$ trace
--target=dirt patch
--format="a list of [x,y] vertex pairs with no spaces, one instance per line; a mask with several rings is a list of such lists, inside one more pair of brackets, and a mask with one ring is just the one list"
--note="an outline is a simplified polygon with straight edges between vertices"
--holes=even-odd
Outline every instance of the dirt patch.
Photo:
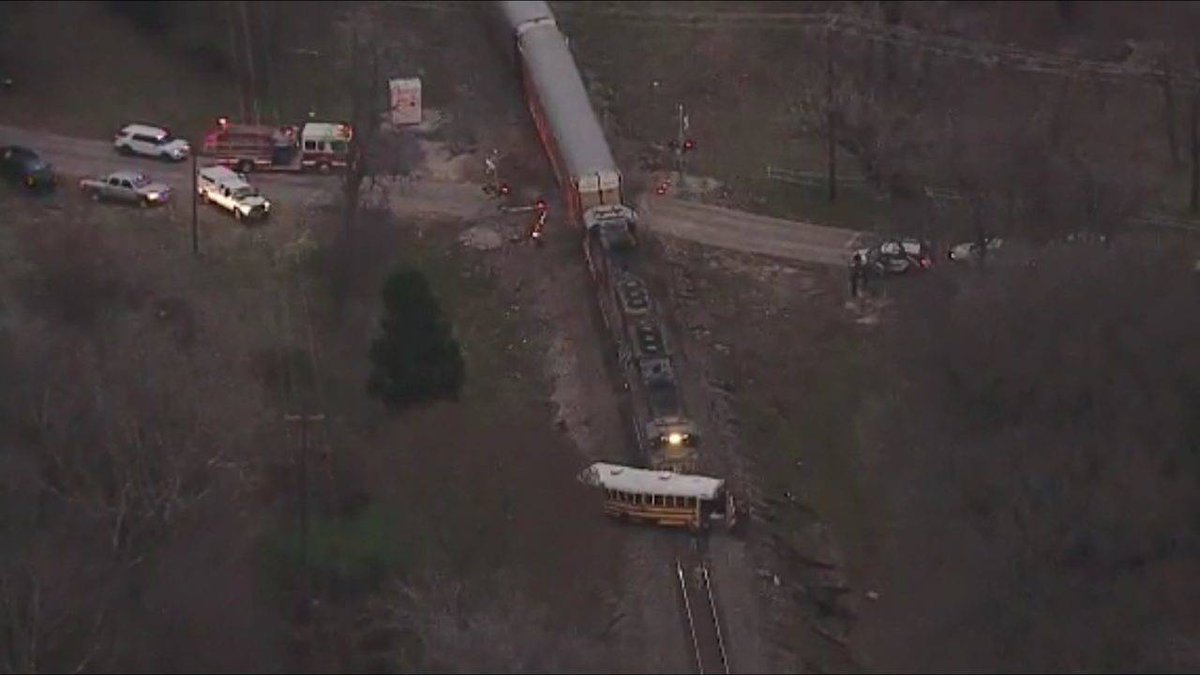
[[479,182],[482,177],[482,161],[472,152],[454,152],[447,144],[433,141],[421,140],[420,144],[424,160],[423,167],[417,171],[417,176],[437,181],[468,182]]
[[837,598],[848,574],[840,565],[839,546],[820,516],[827,506],[810,494],[801,478],[818,468],[816,438],[805,440],[805,432],[795,428],[794,412],[813,383],[809,370],[822,361],[822,345],[841,320],[840,276],[828,270],[784,263],[758,256],[708,249],[664,238],[659,245],[676,308],[689,368],[696,375],[689,385],[696,400],[709,401],[701,413],[711,442],[704,443],[712,462],[729,476],[755,514],[747,541],[713,539],[711,545],[717,582],[729,591],[722,601],[727,612],[740,618],[731,624],[731,644],[736,663],[759,670],[824,670],[850,668],[854,656],[842,646],[847,630]]
[[500,232],[493,228],[483,225],[476,225],[462,232],[459,236],[459,241],[462,245],[482,251],[495,250],[504,244],[504,239]]

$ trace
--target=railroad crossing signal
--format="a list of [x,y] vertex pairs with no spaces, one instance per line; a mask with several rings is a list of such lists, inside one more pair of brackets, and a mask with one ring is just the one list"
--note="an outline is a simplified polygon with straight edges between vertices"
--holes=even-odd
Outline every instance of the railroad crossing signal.
[[684,140],[682,148],[683,152],[689,152],[695,149],[695,143],[693,139],[687,138],[689,139]]

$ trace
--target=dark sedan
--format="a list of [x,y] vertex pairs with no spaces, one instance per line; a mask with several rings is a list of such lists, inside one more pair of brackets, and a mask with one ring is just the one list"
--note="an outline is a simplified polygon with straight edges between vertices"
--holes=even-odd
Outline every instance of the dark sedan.
[[53,189],[57,181],[52,165],[32,150],[22,146],[12,145],[8,146],[0,146],[0,176],[14,185],[21,185],[30,190],[36,191]]

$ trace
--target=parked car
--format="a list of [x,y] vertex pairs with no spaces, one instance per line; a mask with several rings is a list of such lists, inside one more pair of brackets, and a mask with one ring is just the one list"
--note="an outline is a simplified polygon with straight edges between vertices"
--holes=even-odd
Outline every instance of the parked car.
[[187,141],[173,137],[168,129],[155,126],[135,123],[126,125],[114,137],[114,147],[118,153],[125,155],[139,155],[174,161],[182,161],[191,155],[191,147]]
[[860,256],[866,266],[867,272],[876,276],[892,276],[927,270],[933,266],[932,247],[928,242],[911,238],[894,238],[885,240],[874,246],[859,249],[854,253]]
[[1107,246],[1109,242],[1107,234],[1089,231],[1070,232],[1065,238],[1065,243],[1071,244],[1090,245],[1103,245]]
[[57,179],[52,165],[31,149],[23,146],[11,145],[0,147],[0,173],[6,180],[15,185],[21,185],[32,191],[51,190],[56,186]]
[[263,196],[246,180],[244,175],[235,172],[225,166],[213,166],[202,169],[198,172],[197,190],[201,199],[206,203],[212,203],[232,213],[237,220],[250,219],[266,219],[270,214],[271,202]]
[[110,200],[136,204],[143,207],[165,204],[169,199],[171,190],[168,185],[153,181],[143,173],[132,171],[119,171],[96,179],[85,179],[79,182],[81,190],[95,201]]
[[990,255],[1002,247],[1004,243],[1004,239],[997,237],[986,237],[982,244],[978,241],[965,242],[952,246],[948,252],[948,260],[959,262],[968,262],[980,259],[983,253]]

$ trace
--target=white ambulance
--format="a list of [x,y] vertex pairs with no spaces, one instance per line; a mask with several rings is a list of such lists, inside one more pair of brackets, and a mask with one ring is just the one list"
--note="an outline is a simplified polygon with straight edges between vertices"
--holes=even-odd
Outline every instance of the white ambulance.
[[200,170],[197,177],[197,190],[200,198],[206,203],[214,204],[232,213],[237,220],[265,220],[270,216],[271,202],[262,195],[239,174],[224,166],[211,166]]

